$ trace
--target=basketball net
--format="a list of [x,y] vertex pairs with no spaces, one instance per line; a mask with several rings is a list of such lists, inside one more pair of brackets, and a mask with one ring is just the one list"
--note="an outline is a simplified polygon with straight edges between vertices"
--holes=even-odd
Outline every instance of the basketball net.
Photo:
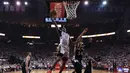
[[77,8],[80,3],[80,1],[63,1],[63,4],[65,8],[67,15],[68,20],[69,19],[73,19],[77,18],[77,16],[76,12]]

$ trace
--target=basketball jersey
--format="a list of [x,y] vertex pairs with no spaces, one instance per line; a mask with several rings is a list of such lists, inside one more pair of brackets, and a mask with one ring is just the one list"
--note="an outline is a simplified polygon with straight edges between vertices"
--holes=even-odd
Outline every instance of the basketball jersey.
[[[26,66],[26,59],[25,59],[22,64],[22,68],[25,68]],[[30,59],[28,65],[29,68],[30,63]]]
[[61,50],[60,48],[60,53],[65,54],[65,53],[69,54],[69,39],[70,37],[68,33],[62,31],[61,33],[60,42]]
[[77,49],[75,51],[75,59],[81,60],[83,55],[83,50],[84,52],[83,48],[83,44],[82,46],[81,42],[76,43],[76,46],[73,48]]
[[80,59],[81,61],[83,54],[83,49],[76,49],[75,54],[75,59]]

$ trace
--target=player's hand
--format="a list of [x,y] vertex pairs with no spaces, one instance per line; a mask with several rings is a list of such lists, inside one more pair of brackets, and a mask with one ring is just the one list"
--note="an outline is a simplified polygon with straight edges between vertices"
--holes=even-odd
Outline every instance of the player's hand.
[[84,32],[87,32],[88,30],[88,28],[86,28],[85,27]]

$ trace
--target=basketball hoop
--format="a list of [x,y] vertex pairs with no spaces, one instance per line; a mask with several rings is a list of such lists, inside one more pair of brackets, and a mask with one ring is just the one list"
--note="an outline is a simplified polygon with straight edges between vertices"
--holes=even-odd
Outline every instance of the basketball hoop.
[[80,3],[80,1],[63,1],[63,4],[65,8],[67,15],[68,20],[69,19],[73,19],[77,18],[77,16],[76,12],[77,8]]

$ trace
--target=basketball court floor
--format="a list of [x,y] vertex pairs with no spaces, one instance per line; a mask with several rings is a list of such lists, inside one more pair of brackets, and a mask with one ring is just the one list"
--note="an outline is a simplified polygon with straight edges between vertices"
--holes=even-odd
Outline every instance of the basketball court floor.
[[[30,72],[32,73],[47,73],[47,70],[34,70],[32,71]],[[100,70],[93,70],[93,72],[91,73],[114,73],[112,72],[104,71]],[[73,70],[67,70],[69,71],[65,71],[62,73],[72,73]],[[7,73],[23,73],[21,71],[17,71],[15,72],[4,72]],[[60,71],[54,71],[51,73],[58,73]]]

